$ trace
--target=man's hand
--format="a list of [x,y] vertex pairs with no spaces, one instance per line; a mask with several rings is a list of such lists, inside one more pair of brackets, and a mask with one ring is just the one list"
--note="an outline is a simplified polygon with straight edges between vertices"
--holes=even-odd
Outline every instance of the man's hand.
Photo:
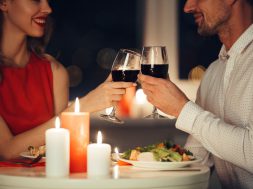
[[141,74],[140,73],[138,77],[141,83],[143,91],[147,96],[148,101],[166,114],[178,117],[183,107],[189,100],[183,92],[173,83],[169,80],[158,78],[153,77]]

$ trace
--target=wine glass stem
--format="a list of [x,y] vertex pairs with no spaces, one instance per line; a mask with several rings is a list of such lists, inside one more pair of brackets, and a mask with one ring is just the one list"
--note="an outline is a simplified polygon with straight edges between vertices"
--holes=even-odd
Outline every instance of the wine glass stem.
[[152,114],[157,114],[158,113],[157,110],[156,106],[153,106],[153,109]]
[[110,114],[111,117],[115,117],[116,111],[116,107],[114,106]]

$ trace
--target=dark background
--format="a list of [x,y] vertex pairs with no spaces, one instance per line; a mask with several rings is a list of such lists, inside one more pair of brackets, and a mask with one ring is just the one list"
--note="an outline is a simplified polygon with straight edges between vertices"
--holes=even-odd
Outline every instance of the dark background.
[[[120,48],[140,48],[140,41],[141,25],[138,21],[139,19],[137,13],[138,6],[141,1],[131,0],[124,1],[114,0],[108,0],[104,1],[98,0],[87,1],[81,0],[61,0],[59,1],[51,1],[50,4],[53,9],[52,17],[54,21],[54,32],[47,48],[47,51],[59,60],[64,66],[70,70],[72,87],[70,89],[70,98],[72,99],[77,96],[81,96],[93,89],[107,78],[109,74],[113,59]],[[80,74],[82,74],[82,79],[79,85],[77,80],[80,79]]]
[[212,62],[217,59],[221,47],[221,43],[219,41],[218,36],[206,37],[200,36],[197,32],[197,27],[194,21],[192,14],[187,14],[183,12],[183,8],[186,1],[184,0],[179,0],[179,13],[178,17],[179,23],[179,77],[182,79],[188,79],[188,75],[191,69],[199,65],[203,65],[206,69],[210,64]]
[[[84,95],[104,81],[108,75],[114,58],[117,52],[121,48],[126,48],[141,49],[143,28],[142,17],[144,13],[143,7],[145,0],[129,0],[125,1],[119,0],[109,0],[105,1],[97,0],[88,1],[82,0],[62,0],[58,1],[49,1],[53,9],[52,17],[54,21],[54,31],[50,42],[47,48],[48,52],[59,60],[69,71],[71,84],[70,91],[70,101],[76,97]],[[192,15],[183,14],[183,6],[186,1],[180,0],[178,4],[179,8],[179,13],[178,17],[179,25],[179,75],[181,79],[187,79],[191,69],[198,65],[202,65],[207,68],[210,63],[216,59],[220,48],[220,44],[217,37],[206,38],[198,36]]]

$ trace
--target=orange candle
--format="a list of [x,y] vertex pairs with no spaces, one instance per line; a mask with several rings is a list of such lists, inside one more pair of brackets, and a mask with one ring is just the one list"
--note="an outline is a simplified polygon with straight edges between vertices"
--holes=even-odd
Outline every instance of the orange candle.
[[117,115],[120,117],[129,117],[130,115],[130,113],[131,105],[135,95],[136,87],[134,86],[132,87],[126,88],[126,93],[119,102],[117,106]]
[[89,136],[90,120],[90,116],[88,112],[80,112],[79,103],[79,101],[77,97],[75,104],[75,112],[63,112],[61,115],[62,127],[68,129],[70,133],[70,172],[72,173],[87,172],[87,147],[89,143]]

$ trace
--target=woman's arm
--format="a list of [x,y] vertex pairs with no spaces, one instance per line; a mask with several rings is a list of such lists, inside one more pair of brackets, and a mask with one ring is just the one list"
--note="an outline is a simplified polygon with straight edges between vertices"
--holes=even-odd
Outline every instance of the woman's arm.
[[[45,144],[45,131],[50,128],[54,127],[55,117],[40,125],[30,130],[15,136],[13,136],[7,125],[4,120],[0,116],[0,159],[8,159],[13,158],[18,156],[21,151],[26,151],[29,146],[40,146]],[[129,82],[112,82],[111,76],[109,76],[106,81],[93,90],[85,96],[80,99],[81,111],[94,112],[111,106],[115,104],[115,102],[119,101],[125,93],[126,89],[124,89],[136,85]],[[68,96],[69,84],[68,75],[66,69],[58,62],[52,57],[46,54],[46,58],[52,63],[53,79],[54,105],[55,111],[55,115],[59,115],[63,111],[74,111],[74,103],[67,108],[68,100]]]
[[[45,131],[50,128],[54,127],[55,117],[36,127],[30,130],[14,136],[12,134],[4,120],[0,116],[0,159],[8,159],[13,158],[18,156],[21,151],[26,151],[29,146],[40,146],[45,144]],[[62,111],[67,108],[68,98],[68,76],[67,72],[63,66],[54,59],[46,55],[47,59],[50,60],[53,74],[53,83],[54,101],[55,115],[57,115]]]
[[17,157],[22,151],[26,151],[27,150],[29,146],[39,146],[44,145],[45,141],[45,131],[49,128],[54,126],[54,122],[55,118],[53,118],[39,126],[32,129],[28,131],[22,133],[15,136],[13,136],[4,120],[0,116],[0,159],[9,159]]
[[56,59],[49,55],[45,55],[47,59],[51,62],[51,64],[53,75],[53,90],[54,96],[53,94],[54,100],[54,109],[55,115],[57,115],[67,108],[69,95],[69,79],[68,74],[66,70],[63,65],[59,63]]

